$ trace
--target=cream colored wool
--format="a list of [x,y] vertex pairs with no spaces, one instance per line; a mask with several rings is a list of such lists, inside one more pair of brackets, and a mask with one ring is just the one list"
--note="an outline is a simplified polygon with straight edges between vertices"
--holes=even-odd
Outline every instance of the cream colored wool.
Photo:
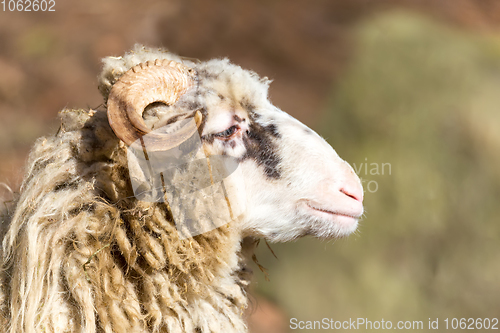
[[[196,63],[167,52],[139,47],[121,57],[106,57],[99,81],[99,88],[106,102],[113,84],[130,68],[141,63],[165,59],[183,63],[196,72],[193,84],[173,105],[150,104],[143,112],[144,123],[152,129],[199,112],[204,116],[198,130],[202,133],[204,155],[227,155],[238,159],[242,182],[235,182],[225,187],[242,206],[230,204],[240,209],[232,222],[188,239],[180,238],[172,214],[186,213],[177,196],[168,204],[142,202],[134,197],[131,180],[142,179],[140,168],[127,162],[127,146],[116,137],[109,124],[105,110],[64,110],[60,113],[61,127],[56,135],[39,139],[31,152],[15,210],[4,220],[0,275],[0,332],[19,333],[60,332],[155,332],[172,333],[247,332],[242,316],[247,304],[246,289],[250,273],[244,262],[251,257],[256,238],[261,237],[272,242],[289,241],[308,235],[326,239],[346,236],[354,231],[363,212],[361,182],[351,167],[341,159],[329,144],[306,126],[273,105],[268,98],[269,80],[222,59]],[[210,213],[220,213],[218,206],[193,196],[190,212],[200,231],[215,220],[201,208],[209,207]],[[180,174],[168,178],[190,186],[190,173]],[[228,197],[225,193],[221,204],[227,205]],[[223,134],[234,130],[234,136]]]
[[31,152],[19,200],[3,242],[2,301],[2,332],[243,332],[246,328],[241,315],[247,304],[244,288],[249,282],[240,276],[240,234],[228,225],[189,239],[180,239],[167,207],[161,203],[143,203],[134,199],[126,167],[126,148],[116,137],[109,126],[105,111],[65,110],[61,112],[61,128],[57,135],[39,139]]

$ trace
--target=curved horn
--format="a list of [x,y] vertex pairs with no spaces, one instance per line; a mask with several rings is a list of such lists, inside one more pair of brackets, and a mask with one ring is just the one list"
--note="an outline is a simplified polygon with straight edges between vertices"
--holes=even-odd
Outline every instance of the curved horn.
[[184,127],[174,134],[163,135],[155,133],[150,133],[150,129],[146,126],[142,117],[145,108],[152,103],[161,102],[172,106],[193,84],[194,73],[192,69],[179,63],[165,59],[145,62],[133,67],[124,74],[120,78],[113,86],[108,98],[108,119],[111,127],[119,139],[130,145],[148,133],[148,151],[166,150],[179,145],[194,134],[201,121],[201,114],[198,110],[195,116],[196,125]]

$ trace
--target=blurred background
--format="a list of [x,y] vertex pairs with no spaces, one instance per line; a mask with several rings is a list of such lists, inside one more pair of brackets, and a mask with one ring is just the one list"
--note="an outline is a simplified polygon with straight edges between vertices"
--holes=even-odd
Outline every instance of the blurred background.
[[273,79],[269,94],[273,103],[320,133],[358,172],[365,186],[366,215],[355,235],[339,241],[324,242],[306,238],[290,244],[271,244],[277,260],[263,241],[257,251],[258,262],[268,269],[270,282],[255,265],[252,304],[248,314],[252,333],[291,332],[290,320],[355,319],[405,321],[423,320],[426,331],[429,320],[441,319],[438,331],[445,331],[445,318],[500,318],[500,0],[269,0],[224,1],[220,0],[146,0],[68,1],[56,0],[55,12],[0,12],[0,198],[8,203],[23,177],[22,167],[36,137],[55,133],[58,127],[57,112],[64,108],[95,108],[103,102],[96,86],[102,56],[121,55],[136,43],[165,47],[178,54],[201,59],[228,57],[235,63]]

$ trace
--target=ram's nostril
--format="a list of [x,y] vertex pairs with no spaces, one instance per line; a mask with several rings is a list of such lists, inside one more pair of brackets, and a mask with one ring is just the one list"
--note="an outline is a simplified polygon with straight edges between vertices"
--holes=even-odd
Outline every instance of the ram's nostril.
[[343,186],[339,191],[350,197],[358,201],[363,202],[363,191],[361,187],[362,186],[351,185],[347,186]]

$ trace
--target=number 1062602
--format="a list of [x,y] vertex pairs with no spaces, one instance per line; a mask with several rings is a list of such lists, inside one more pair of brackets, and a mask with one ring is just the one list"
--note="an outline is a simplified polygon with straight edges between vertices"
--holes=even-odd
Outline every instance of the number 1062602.
[[55,11],[55,0],[2,0],[0,3],[1,7],[4,12],[10,11],[11,12],[31,12],[31,11],[35,12],[42,11],[42,12]]

